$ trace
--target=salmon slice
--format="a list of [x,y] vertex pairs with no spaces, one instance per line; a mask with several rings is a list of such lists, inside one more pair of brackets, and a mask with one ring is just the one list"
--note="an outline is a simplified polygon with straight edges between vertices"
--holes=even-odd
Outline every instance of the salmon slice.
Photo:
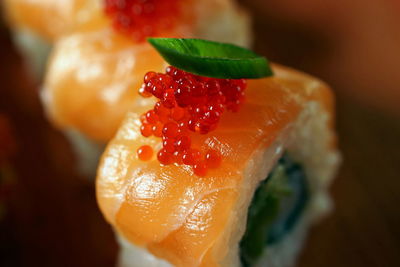
[[[210,170],[205,177],[197,177],[189,166],[173,165],[163,166],[155,159],[148,162],[137,160],[135,152],[141,145],[161,146],[159,139],[143,137],[140,133],[140,114],[152,107],[152,100],[146,100],[147,104],[131,110],[114,138],[109,143],[103,155],[98,169],[97,184],[97,197],[101,210],[109,223],[113,225],[119,234],[136,246],[143,247],[159,258],[165,259],[175,266],[220,266],[227,256],[231,240],[240,238],[240,234],[234,238],[232,232],[237,222],[243,220],[237,210],[238,206],[245,206],[250,204],[241,204],[241,191],[251,186],[243,182],[250,169],[259,167],[254,157],[263,151],[268,150],[283,132],[290,128],[300,115],[306,103],[315,102],[329,118],[325,124],[332,124],[332,113],[333,105],[331,93],[325,84],[314,78],[279,66],[274,66],[275,77],[248,81],[246,92],[246,101],[238,113],[225,112],[217,129],[206,135],[193,134],[191,143],[202,150],[210,148],[217,150],[224,156],[220,168]],[[334,138],[332,134],[328,139],[330,149],[334,149]],[[241,235],[245,229],[240,229]],[[254,181],[253,186],[259,181]]]
[[73,34],[61,40],[57,45],[52,55],[44,85],[43,98],[49,117],[62,129],[76,128],[92,139],[103,142],[107,141],[113,136],[127,111],[131,108],[138,97],[138,89],[142,84],[144,75],[148,69],[154,69],[161,72],[165,65],[163,59],[147,43],[139,44],[134,44],[126,37],[116,33],[109,27],[102,30],[89,33],[85,32]]

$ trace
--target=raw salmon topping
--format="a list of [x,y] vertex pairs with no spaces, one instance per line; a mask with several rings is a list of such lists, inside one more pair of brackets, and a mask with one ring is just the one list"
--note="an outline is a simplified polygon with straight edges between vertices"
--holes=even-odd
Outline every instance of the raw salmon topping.
[[164,36],[165,32],[168,32],[177,25],[180,20],[182,11],[181,8],[181,0],[105,0],[105,12],[112,18],[115,29],[128,35],[136,41],[144,41],[147,36]]
[[221,161],[221,155],[216,150],[200,151],[191,147],[191,134],[206,134],[216,129],[221,116],[225,110],[237,112],[245,98],[244,93],[247,84],[245,79],[220,79],[204,77],[192,74],[173,67],[168,66],[165,74],[161,73],[149,72],[144,76],[144,83],[138,92],[144,97],[154,96],[159,99],[154,108],[141,116],[141,134],[146,137],[153,136],[162,138],[162,148],[157,155],[158,160],[165,165],[174,163],[193,166],[194,172],[200,176],[204,176],[209,168],[217,168]]

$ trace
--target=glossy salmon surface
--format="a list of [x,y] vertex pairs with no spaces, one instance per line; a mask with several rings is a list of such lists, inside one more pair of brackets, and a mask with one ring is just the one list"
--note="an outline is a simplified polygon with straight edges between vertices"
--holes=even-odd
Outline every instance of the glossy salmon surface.
[[100,142],[105,142],[112,138],[127,111],[133,107],[135,100],[139,98],[138,91],[143,82],[143,77],[148,69],[163,71],[165,64],[163,60],[153,48],[148,43],[134,44],[126,37],[115,33],[111,28],[105,28],[99,31],[79,33],[71,35],[61,40],[55,49],[50,62],[44,85],[43,98],[49,116],[61,129],[76,128],[89,137]]
[[192,141],[194,146],[200,149],[214,148],[224,156],[220,168],[210,170],[204,178],[194,175],[190,167],[182,165],[174,165],[162,166],[156,159],[146,162],[138,160],[135,152],[142,145],[161,146],[159,139],[143,137],[140,133],[140,114],[152,107],[153,102],[149,99],[147,105],[141,106],[129,113],[114,139],[109,144],[103,156],[98,169],[97,186],[97,196],[100,207],[108,222],[112,224],[118,232],[134,244],[146,248],[155,255],[177,266],[218,266],[228,250],[228,238],[222,238],[233,216],[232,211],[238,199],[239,190],[242,185],[245,167],[256,151],[267,148],[276,140],[277,136],[297,118],[305,102],[312,101],[319,102],[330,115],[332,107],[331,93],[323,83],[309,76],[276,66],[275,77],[248,81],[246,92],[246,101],[238,113],[225,112],[217,129],[206,135],[193,134]]

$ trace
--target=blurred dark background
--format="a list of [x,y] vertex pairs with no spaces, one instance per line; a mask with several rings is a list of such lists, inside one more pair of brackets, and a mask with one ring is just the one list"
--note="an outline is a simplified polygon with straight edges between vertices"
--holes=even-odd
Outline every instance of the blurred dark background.
[[[240,0],[254,15],[255,49],[274,61],[294,67],[322,78],[332,86],[337,96],[337,128],[344,161],[336,181],[331,188],[336,208],[331,215],[313,229],[299,260],[299,266],[400,266],[400,192],[400,26],[400,2],[396,0],[335,0],[328,1],[306,0]],[[46,121],[38,97],[38,86],[26,70],[21,57],[12,44],[9,32],[4,25],[0,29],[0,75],[2,83],[0,87],[0,175],[0,266],[113,266],[117,250],[111,229],[104,221],[96,206],[93,186],[76,172],[76,160],[66,139]]]

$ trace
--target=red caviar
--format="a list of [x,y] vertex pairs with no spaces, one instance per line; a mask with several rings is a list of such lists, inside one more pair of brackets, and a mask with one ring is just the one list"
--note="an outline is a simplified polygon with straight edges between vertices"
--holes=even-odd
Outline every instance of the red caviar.
[[205,176],[207,173],[207,167],[205,163],[204,162],[200,162],[196,164],[193,167],[194,173],[199,176]]
[[153,155],[153,150],[150,146],[146,145],[142,146],[137,150],[137,155],[140,160],[147,161],[151,159]]
[[154,110],[149,110],[151,111],[148,111],[145,115],[147,122],[152,124],[157,122],[159,120],[158,116],[155,112]]
[[170,153],[174,153],[175,151],[175,139],[171,138],[167,138],[163,140],[163,147],[166,151]]
[[179,133],[179,127],[177,123],[175,122],[169,122],[165,124],[163,128],[163,136],[168,137],[172,137],[170,138],[176,137]]
[[201,159],[201,153],[199,150],[195,149],[188,149],[182,153],[182,159],[184,164],[192,166],[193,165],[197,164]]
[[162,137],[162,133],[163,127],[162,123],[159,122],[152,127],[153,135],[157,137]]
[[189,136],[185,135],[180,135],[182,136],[177,137],[174,145],[177,152],[182,151],[184,151],[190,148],[191,142],[191,140]]
[[182,8],[182,0],[105,0],[105,11],[107,15],[111,17],[115,29],[130,36],[134,41],[144,41],[147,36],[155,36],[164,37],[184,19],[184,15]]
[[219,152],[215,150],[210,150],[206,152],[205,159],[207,167],[211,168],[215,168],[219,167],[219,166],[221,162],[221,156]]
[[174,158],[173,154],[169,152],[164,148],[165,149],[162,149],[158,152],[157,157],[160,163],[164,165],[168,165],[172,163],[173,163]]
[[220,119],[225,110],[234,112],[238,111],[245,98],[244,91],[247,85],[245,79],[234,80],[230,79],[220,79],[204,77],[185,72],[169,65],[165,74],[161,73],[149,72],[144,76],[144,84],[138,92],[142,95],[152,95],[159,99],[154,108],[141,116],[141,134],[146,137],[152,135],[162,138],[162,148],[158,153],[157,157],[161,164],[167,165],[174,163],[192,166],[195,174],[199,176],[206,175],[208,168],[216,168],[221,165],[222,155],[216,150],[201,151],[191,147],[191,134],[207,134],[217,128]]
[[152,135],[152,126],[150,124],[144,123],[143,123],[140,128],[141,133],[144,137],[148,137]]

